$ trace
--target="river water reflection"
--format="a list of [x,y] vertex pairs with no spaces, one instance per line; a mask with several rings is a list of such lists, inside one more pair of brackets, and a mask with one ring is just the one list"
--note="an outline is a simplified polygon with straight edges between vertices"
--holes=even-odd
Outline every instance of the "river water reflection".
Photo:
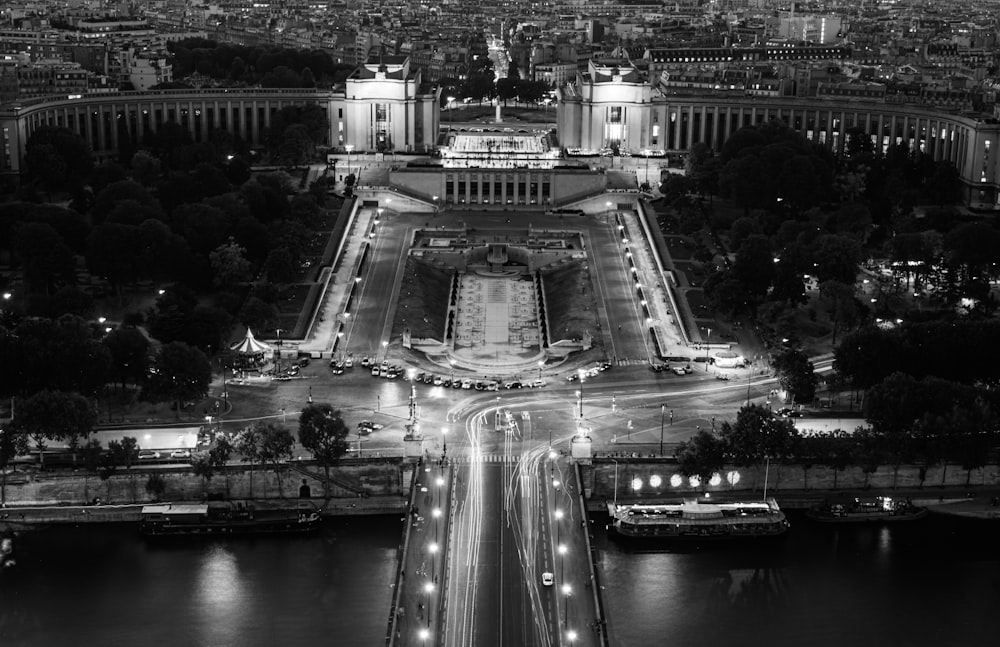
[[0,573],[0,644],[4,647],[64,647],[69,645],[134,646],[250,646],[288,647],[330,644],[365,647],[384,643],[397,548],[402,530],[399,517],[360,517],[326,521],[320,534],[303,537],[268,537],[215,540],[182,539],[149,543],[139,537],[136,526],[114,525],[65,528],[22,535],[16,542],[16,565]]
[[[898,645],[909,647],[992,646],[1000,644],[1000,527],[936,518],[895,526],[822,526],[791,514],[792,530],[781,542],[758,547],[727,545],[678,552],[609,538],[602,529],[607,517],[597,517],[594,526],[613,647],[710,646],[824,647]],[[22,535],[16,542],[16,566],[0,572],[0,647],[130,646],[157,647],[311,647],[317,645],[376,647],[384,644],[401,523],[398,517],[363,517],[328,521],[316,536],[146,543],[131,525],[90,526]]]
[[720,647],[742,645],[831,647],[881,645],[904,645],[908,647],[1000,645],[1000,526],[932,517],[918,522],[893,525],[834,526],[812,523],[798,515],[789,514],[793,526],[786,537],[771,545],[752,547],[725,545],[669,553],[662,546],[638,545],[604,533],[607,516],[595,519],[595,543],[601,554],[604,594],[612,643],[615,647],[706,646]]

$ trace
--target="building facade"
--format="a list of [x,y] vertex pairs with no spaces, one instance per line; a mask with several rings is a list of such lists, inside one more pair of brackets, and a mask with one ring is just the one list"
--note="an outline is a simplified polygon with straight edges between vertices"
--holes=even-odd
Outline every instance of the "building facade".
[[564,148],[592,151],[618,147],[621,152],[639,154],[644,150],[685,151],[700,142],[719,152],[727,139],[740,128],[779,120],[800,133],[809,141],[829,147],[835,154],[843,154],[848,131],[856,128],[868,134],[877,150],[885,151],[890,145],[901,144],[939,160],[951,161],[960,172],[968,202],[1000,204],[1000,167],[997,163],[997,146],[1000,139],[1000,122],[988,115],[976,115],[926,106],[852,96],[812,98],[781,96],[753,96],[736,92],[675,93],[638,82],[628,74],[608,74],[592,63],[591,74],[581,74],[574,83],[561,88],[557,122],[560,142]]
[[149,132],[155,133],[164,123],[173,122],[188,130],[193,142],[207,142],[211,130],[223,129],[253,146],[261,145],[274,115],[285,106],[319,105],[326,113],[330,124],[326,145],[339,150],[367,151],[428,152],[434,148],[439,124],[439,88],[422,84],[419,73],[410,73],[405,63],[386,63],[385,70],[364,68],[366,72],[354,74],[342,88],[331,90],[305,89],[193,89],[52,96],[13,102],[0,107],[0,134],[3,138],[4,151],[0,156],[0,173],[20,173],[28,139],[35,130],[44,126],[65,127],[79,134],[99,158],[117,154],[121,138],[127,134],[131,141],[138,142]]

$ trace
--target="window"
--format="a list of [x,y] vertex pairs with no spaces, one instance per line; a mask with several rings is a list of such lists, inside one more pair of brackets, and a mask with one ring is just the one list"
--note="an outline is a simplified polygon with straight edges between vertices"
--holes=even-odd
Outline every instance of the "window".
[[622,109],[620,106],[617,106],[609,108],[609,122],[614,123],[621,123],[622,117]]

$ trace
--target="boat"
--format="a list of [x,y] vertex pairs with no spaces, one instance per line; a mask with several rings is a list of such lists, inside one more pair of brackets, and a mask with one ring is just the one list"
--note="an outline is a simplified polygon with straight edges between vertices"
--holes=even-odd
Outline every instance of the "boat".
[[907,499],[897,499],[885,496],[873,496],[869,497],[854,497],[846,502],[825,503],[809,509],[806,513],[807,518],[814,521],[830,523],[884,522],[910,521],[924,518],[928,513],[927,508],[915,506]]
[[176,504],[172,503],[147,505],[141,509],[140,524],[141,533],[148,537],[207,535],[289,534],[306,533],[319,529],[321,522],[320,510],[310,501],[281,501],[277,502],[261,501],[229,501],[198,504]]
[[13,537],[5,534],[0,534],[0,568],[12,567],[15,563],[13,556]]
[[608,509],[614,531],[621,536],[636,538],[660,538],[681,540],[746,539],[776,537],[785,535],[790,525],[773,497],[758,501],[723,501],[704,498],[685,498],[678,502],[618,504],[614,502],[608,502]]

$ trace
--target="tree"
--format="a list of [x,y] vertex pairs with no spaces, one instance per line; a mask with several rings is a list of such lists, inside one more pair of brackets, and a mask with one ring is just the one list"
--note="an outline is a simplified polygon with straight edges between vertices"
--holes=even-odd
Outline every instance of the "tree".
[[98,472],[103,458],[104,451],[99,440],[94,437],[82,445],[80,449],[84,468],[84,500],[89,502],[91,500],[89,496],[89,474]]
[[215,467],[209,455],[202,455],[194,458],[191,463],[193,473],[204,480],[204,485],[207,499],[207,492],[209,483],[215,472]]
[[341,412],[332,408],[330,404],[320,403],[306,406],[300,417],[298,435],[300,444],[313,455],[314,459],[323,467],[325,475],[324,486],[325,495],[329,498],[330,467],[335,464],[346,454],[348,449],[347,436],[349,431],[341,416]]
[[813,257],[816,265],[815,273],[819,282],[832,280],[851,285],[855,283],[858,271],[858,265],[861,259],[861,249],[857,241],[852,238],[830,234],[821,236],[817,242]]
[[39,454],[40,465],[44,468],[44,452],[48,441],[57,440],[66,441],[73,453],[74,463],[80,440],[92,433],[96,420],[96,413],[89,400],[77,393],[43,390],[15,404],[17,414],[12,424],[15,430],[24,433],[32,439]]
[[134,384],[140,383],[145,377],[149,367],[149,340],[136,328],[122,328],[113,329],[104,339],[104,344],[111,353],[111,359],[123,389],[125,388],[125,381],[131,379]]
[[145,485],[145,489],[155,502],[160,499],[166,490],[166,484],[162,476],[158,473],[154,472],[149,475]]
[[208,457],[214,469],[222,471],[225,481],[227,499],[229,497],[230,491],[227,465],[232,455],[234,448],[232,443],[226,435],[219,435],[216,439],[214,444],[209,451]]
[[279,490],[279,496],[283,497],[282,481],[279,466],[281,462],[289,460],[293,457],[294,438],[287,428],[267,423],[261,429],[260,458],[262,465],[271,465],[274,471]]
[[262,446],[263,441],[262,432],[262,426],[258,423],[241,431],[236,437],[233,449],[241,455],[241,461],[250,465],[250,496],[253,497],[253,477],[255,465],[261,462]]
[[75,283],[75,260],[73,252],[54,228],[46,223],[27,222],[17,225],[14,230],[11,250],[22,266],[25,281],[30,289],[47,295],[52,293],[59,285]]
[[0,506],[5,506],[6,500],[7,468],[15,458],[26,453],[29,449],[28,436],[22,431],[12,425],[0,426]]
[[217,286],[230,286],[245,282],[250,279],[250,264],[246,257],[246,250],[231,237],[229,241],[221,245],[208,255],[213,271],[213,283]]
[[182,401],[202,399],[207,393],[211,378],[211,367],[209,361],[203,352],[182,342],[172,342],[163,346],[153,362],[152,373],[143,392],[145,398],[157,401],[174,401],[179,418]]
[[93,161],[91,151],[82,137],[69,129],[61,127],[42,126],[33,131],[26,145],[26,166],[29,176],[40,180],[49,192],[69,188],[83,181],[90,173],[93,167]]
[[794,403],[807,403],[812,401],[815,396],[818,379],[813,365],[801,351],[794,349],[787,349],[775,357],[773,364],[780,386],[792,394]]
[[[738,466],[756,466],[755,474],[759,474],[761,465],[768,459],[775,459],[780,464],[791,453],[794,441],[798,433],[791,420],[773,416],[769,410],[756,404],[740,408],[735,423],[723,422],[720,431],[721,438],[725,441],[727,453]],[[755,476],[754,490],[757,486]]]
[[134,477],[131,471],[132,466],[138,458],[139,446],[136,438],[129,436],[124,436],[121,441],[110,441],[108,453],[113,464],[122,466],[127,470],[129,481],[132,502],[137,498],[135,490]]
[[857,302],[854,295],[854,286],[842,283],[831,279],[819,285],[821,299],[827,304],[830,317],[833,324],[832,344],[836,347],[837,335],[841,324],[851,325],[856,322],[860,314]]
[[681,442],[675,451],[674,456],[678,463],[682,474],[689,477],[693,476],[697,477],[703,486],[708,483],[714,474],[722,470],[725,464],[726,444],[719,436],[709,430],[701,430],[688,441]]

